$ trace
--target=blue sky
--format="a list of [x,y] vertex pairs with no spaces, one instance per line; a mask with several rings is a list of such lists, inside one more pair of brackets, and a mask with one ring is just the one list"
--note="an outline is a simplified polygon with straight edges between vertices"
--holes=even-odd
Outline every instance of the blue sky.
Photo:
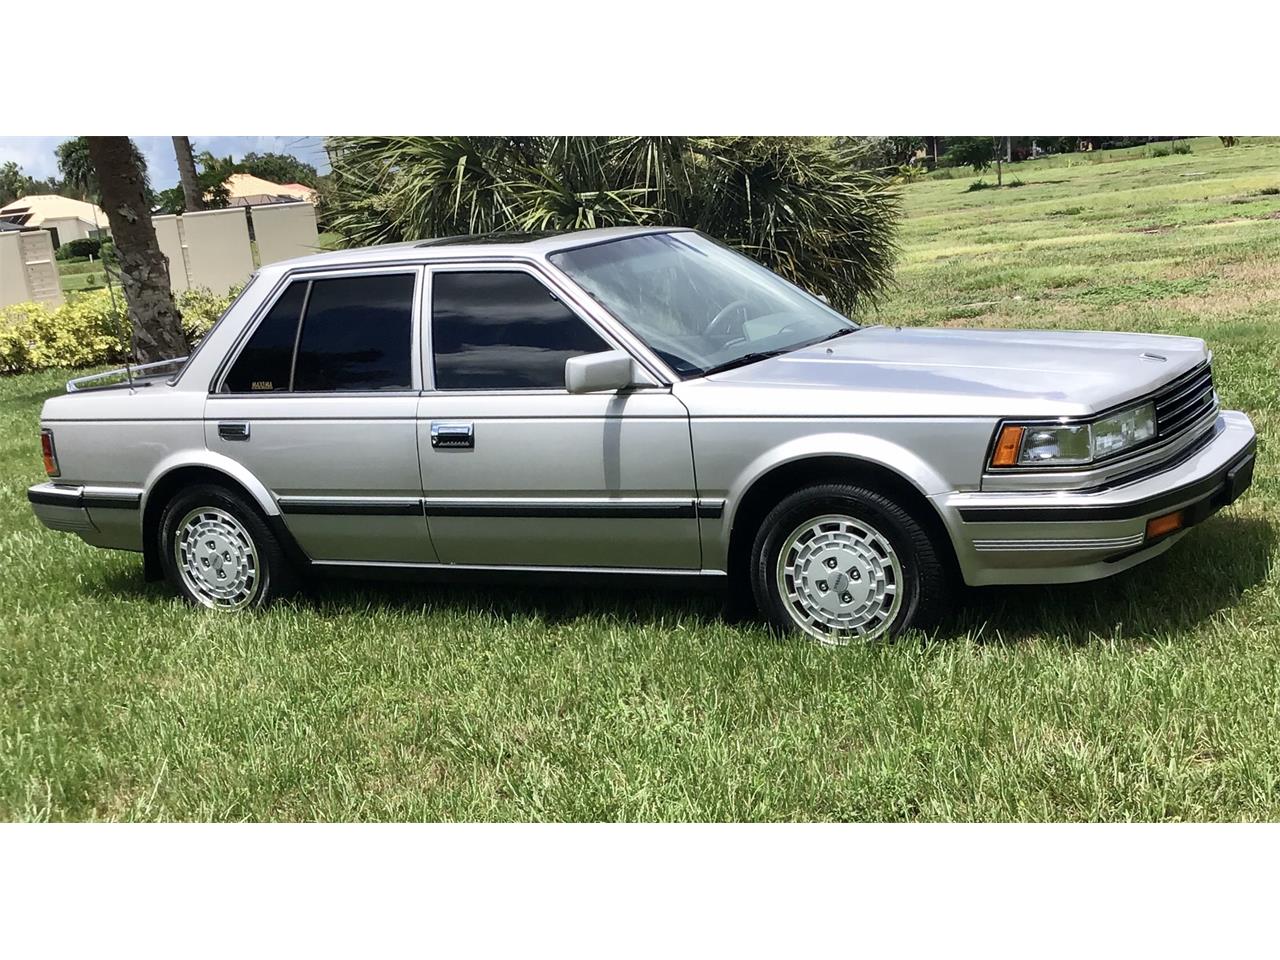
[[[193,150],[197,154],[207,149],[219,156],[232,155],[236,160],[249,152],[271,152],[291,154],[313,165],[322,173],[327,172],[327,163],[320,136],[284,136],[200,137],[191,135]],[[0,164],[10,161],[17,162],[28,175],[42,179],[58,174],[54,149],[68,136],[47,137],[0,137]],[[166,189],[177,184],[178,176],[171,137],[133,137],[146,159],[152,186],[156,189]]]

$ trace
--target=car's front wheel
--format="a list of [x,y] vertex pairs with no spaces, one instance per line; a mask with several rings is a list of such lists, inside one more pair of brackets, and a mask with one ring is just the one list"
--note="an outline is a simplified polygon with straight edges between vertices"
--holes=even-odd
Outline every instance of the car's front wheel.
[[931,625],[950,603],[950,578],[938,550],[925,529],[902,507],[878,492],[848,484],[824,484],[801,489],[782,500],[764,520],[755,539],[751,560],[751,583],[756,604],[773,627],[783,632],[800,631],[826,644],[845,644],[894,637],[910,627]]
[[280,546],[256,509],[237,493],[217,485],[198,485],[177,495],[165,508],[159,527],[160,554],[167,579],[190,603],[228,611],[264,605],[291,588],[295,579]]

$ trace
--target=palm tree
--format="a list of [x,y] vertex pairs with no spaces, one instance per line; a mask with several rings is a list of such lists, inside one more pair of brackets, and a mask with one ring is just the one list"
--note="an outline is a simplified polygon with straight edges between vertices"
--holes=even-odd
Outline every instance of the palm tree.
[[563,230],[612,225],[643,224],[692,226],[726,241],[850,313],[877,298],[891,282],[900,199],[886,176],[862,168],[862,146],[846,140],[770,137],[334,137],[325,142],[332,168],[331,227],[351,246],[455,234],[518,230]]
[[136,147],[128,137],[86,137],[87,148],[93,176],[100,190],[102,205],[107,213],[132,326],[135,359],[142,363],[185,355],[188,346],[170,290],[167,264],[159,248],[150,214],[150,198],[144,168],[140,163]]
[[[82,199],[101,200],[100,186],[90,154],[88,138],[82,136],[69,139],[59,144],[55,151],[58,167],[63,179],[64,186],[71,188],[79,194]],[[134,162],[141,172],[144,190],[150,200],[150,188],[145,158],[130,139],[129,146]]]
[[187,213],[204,209],[203,192],[198,181],[190,138],[183,136],[173,136],[172,140],[175,152],[178,170]]

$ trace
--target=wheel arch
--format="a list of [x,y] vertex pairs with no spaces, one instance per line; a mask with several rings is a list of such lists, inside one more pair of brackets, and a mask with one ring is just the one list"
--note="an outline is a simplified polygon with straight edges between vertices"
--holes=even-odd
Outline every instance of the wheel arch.
[[850,453],[822,453],[812,452],[775,462],[755,475],[731,501],[733,510],[726,510],[726,568],[733,582],[743,583],[749,563],[749,555],[757,531],[770,510],[784,497],[801,488],[825,482],[855,483],[888,496],[905,509],[924,527],[953,574],[960,570],[956,549],[948,528],[925,486],[901,469],[876,460]]
[[306,558],[283,523],[278,506],[267,488],[243,466],[227,458],[211,454],[206,458],[195,460],[169,461],[158,466],[145,485],[141,506],[141,522],[145,577],[149,580],[161,579],[163,575],[160,562],[157,533],[165,507],[180,490],[198,483],[211,483],[230,489],[257,507],[291,559],[296,561]]

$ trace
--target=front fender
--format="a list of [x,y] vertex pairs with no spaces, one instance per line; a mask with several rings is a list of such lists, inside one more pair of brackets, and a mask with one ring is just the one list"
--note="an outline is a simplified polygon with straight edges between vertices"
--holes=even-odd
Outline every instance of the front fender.
[[842,431],[808,435],[791,440],[763,452],[747,464],[727,490],[725,511],[726,527],[732,528],[733,515],[745,494],[759,479],[778,467],[804,459],[835,456],[873,463],[892,471],[914,486],[926,497],[951,491],[953,487],[931,466],[913,451],[881,437],[850,431]]

